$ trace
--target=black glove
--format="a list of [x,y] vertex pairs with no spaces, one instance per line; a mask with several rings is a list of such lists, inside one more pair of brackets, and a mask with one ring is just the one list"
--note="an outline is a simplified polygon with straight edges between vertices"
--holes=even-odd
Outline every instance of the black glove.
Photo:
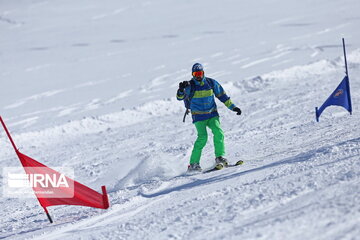
[[239,109],[241,108],[235,107],[234,106],[233,111],[237,112],[237,115],[241,115],[242,111]]
[[184,82],[180,82],[179,85],[179,89],[182,93],[186,87],[190,85],[189,81],[182,81]]

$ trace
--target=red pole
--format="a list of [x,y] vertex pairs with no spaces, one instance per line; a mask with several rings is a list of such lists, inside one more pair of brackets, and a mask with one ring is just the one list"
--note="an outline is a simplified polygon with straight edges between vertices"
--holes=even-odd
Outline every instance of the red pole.
[[1,116],[0,115],[0,120],[3,127],[13,147],[16,153],[17,151],[18,153],[18,150],[8,130]]
[[110,208],[109,207],[109,201],[106,189],[106,186],[102,186],[103,199],[104,209]]

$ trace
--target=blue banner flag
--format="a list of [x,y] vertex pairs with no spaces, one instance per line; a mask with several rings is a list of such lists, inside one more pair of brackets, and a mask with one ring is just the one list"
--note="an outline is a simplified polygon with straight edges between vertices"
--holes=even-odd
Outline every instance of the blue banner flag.
[[350,93],[350,89],[349,80],[348,76],[345,76],[341,83],[339,85],[319,109],[316,106],[316,118],[317,122],[319,122],[319,118],[322,113],[325,109],[327,107],[332,105],[337,106],[342,106],[352,114],[352,109]]

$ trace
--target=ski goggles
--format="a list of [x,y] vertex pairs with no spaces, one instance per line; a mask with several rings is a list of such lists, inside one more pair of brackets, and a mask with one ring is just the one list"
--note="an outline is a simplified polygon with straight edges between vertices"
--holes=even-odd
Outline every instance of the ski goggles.
[[204,71],[195,71],[197,72],[193,72],[192,75],[194,77],[203,77],[204,75]]

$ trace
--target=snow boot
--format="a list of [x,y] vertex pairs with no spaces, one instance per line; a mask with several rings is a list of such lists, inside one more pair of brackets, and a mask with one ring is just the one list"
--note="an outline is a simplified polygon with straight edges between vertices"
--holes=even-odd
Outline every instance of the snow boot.
[[225,167],[229,166],[228,165],[228,163],[227,159],[221,156],[217,157],[215,159],[216,164],[221,164]]
[[199,164],[200,163],[194,163],[189,165],[188,166],[188,172],[201,172],[202,170]]

